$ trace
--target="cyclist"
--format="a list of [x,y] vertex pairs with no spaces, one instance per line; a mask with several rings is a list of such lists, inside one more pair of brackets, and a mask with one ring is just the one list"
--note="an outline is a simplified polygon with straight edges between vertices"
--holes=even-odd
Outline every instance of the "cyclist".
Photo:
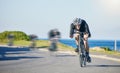
[[[56,51],[57,50],[57,43],[60,37],[60,31],[59,33],[58,29],[54,29],[50,30],[48,34],[50,42],[50,45],[49,50],[54,51]],[[56,45],[56,49],[54,46],[53,48],[53,43],[55,43]]]
[[83,32],[84,34],[83,35],[84,41],[85,51],[86,49],[87,61],[90,62],[91,62],[91,59],[89,55],[89,51],[88,38],[92,36],[91,35],[88,24],[87,25],[86,21],[80,18],[75,18],[71,24],[70,27],[70,38],[73,38],[74,35],[75,39],[75,40],[77,48],[76,47],[75,52],[78,52],[79,51],[78,46],[79,36],[79,32]]
[[14,34],[9,34],[8,37],[9,43],[8,41],[8,46],[13,46],[14,36]]

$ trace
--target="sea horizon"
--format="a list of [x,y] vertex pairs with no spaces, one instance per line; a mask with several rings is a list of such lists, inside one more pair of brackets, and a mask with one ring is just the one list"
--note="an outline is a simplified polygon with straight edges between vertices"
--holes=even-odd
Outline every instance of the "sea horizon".
[[[113,50],[120,51],[120,40],[111,40],[105,39],[107,40],[103,39],[89,39],[88,41],[90,48],[95,47],[107,47],[111,50]],[[59,40],[59,42],[72,47],[75,48],[76,48],[75,40],[73,39],[66,39],[64,38],[63,40],[63,38]],[[47,38],[41,38],[38,40],[50,40]]]

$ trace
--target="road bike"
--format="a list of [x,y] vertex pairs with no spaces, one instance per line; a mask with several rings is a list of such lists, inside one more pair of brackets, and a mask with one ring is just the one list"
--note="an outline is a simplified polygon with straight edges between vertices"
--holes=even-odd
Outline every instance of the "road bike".
[[57,45],[59,38],[55,37],[50,39],[50,44],[49,49],[51,57],[52,55],[56,55],[56,53],[58,50],[58,46]]
[[49,50],[52,51],[57,51],[57,46],[58,38],[54,38],[50,39],[50,45]]
[[78,46],[79,52],[78,50],[79,58],[80,66],[83,67],[87,66],[86,65],[87,57],[84,44],[84,38],[83,37],[84,33],[83,32],[79,32],[79,39]]

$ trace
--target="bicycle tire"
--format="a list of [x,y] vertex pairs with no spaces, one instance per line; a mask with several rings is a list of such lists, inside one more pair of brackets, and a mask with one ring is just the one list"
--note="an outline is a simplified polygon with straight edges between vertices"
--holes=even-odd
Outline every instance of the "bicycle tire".
[[87,60],[86,56],[84,56],[84,68],[86,66],[86,62]]
[[80,67],[83,67],[83,59],[81,55],[79,55]]
[[86,65],[86,57],[83,55],[81,54],[79,55],[80,67],[85,67]]

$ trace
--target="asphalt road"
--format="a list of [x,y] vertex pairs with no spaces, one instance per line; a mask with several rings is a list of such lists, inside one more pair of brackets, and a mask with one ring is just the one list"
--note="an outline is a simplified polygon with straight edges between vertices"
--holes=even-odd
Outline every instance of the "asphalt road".
[[102,58],[92,57],[92,63],[87,63],[87,66],[83,68],[82,69],[79,65],[79,59],[77,55],[75,55],[67,53],[49,53],[48,51],[40,50],[34,49],[36,50],[31,50],[28,48],[12,48],[0,47],[0,73],[120,73],[120,62],[107,59]]

